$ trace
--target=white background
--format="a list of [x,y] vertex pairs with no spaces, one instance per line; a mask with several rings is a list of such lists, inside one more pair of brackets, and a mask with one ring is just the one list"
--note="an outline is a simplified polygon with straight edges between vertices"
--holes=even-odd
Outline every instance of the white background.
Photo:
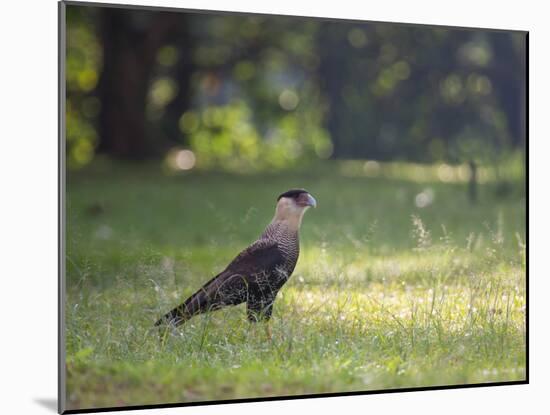
[[[0,344],[1,413],[54,413],[57,385],[57,117],[57,6],[55,0],[3,1],[0,20],[0,170],[0,275],[1,337]],[[234,0],[227,2],[219,0],[142,1],[132,0],[140,4],[299,15],[529,30],[530,34],[530,216],[530,280],[531,342],[530,353],[531,385],[321,399],[140,411],[136,414],[215,414],[222,410],[227,414],[255,414],[260,411],[273,415],[282,411],[320,413],[383,413],[432,414],[495,413],[499,414],[548,413],[549,379],[549,321],[548,317],[549,267],[545,260],[549,232],[548,157],[550,147],[548,103],[550,71],[549,62],[549,14],[542,2],[492,0],[414,1],[379,0],[369,1],[340,0],[331,2],[284,0],[270,1]]]

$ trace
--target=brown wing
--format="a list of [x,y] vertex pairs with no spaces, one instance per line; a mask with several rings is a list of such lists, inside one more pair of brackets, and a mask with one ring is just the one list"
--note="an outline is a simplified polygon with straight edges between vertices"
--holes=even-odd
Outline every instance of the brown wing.
[[221,308],[228,305],[237,305],[247,300],[248,286],[257,274],[269,275],[278,267],[284,263],[284,258],[275,241],[262,239],[257,241],[241,252],[228,266],[224,271],[213,278],[182,304],[168,313],[155,324],[156,326],[166,323],[177,325],[181,324],[193,316],[204,312]]
[[284,263],[284,259],[277,242],[269,239],[260,239],[241,252],[228,266],[224,272],[228,271],[232,273],[241,273],[249,277],[261,273],[268,273]]

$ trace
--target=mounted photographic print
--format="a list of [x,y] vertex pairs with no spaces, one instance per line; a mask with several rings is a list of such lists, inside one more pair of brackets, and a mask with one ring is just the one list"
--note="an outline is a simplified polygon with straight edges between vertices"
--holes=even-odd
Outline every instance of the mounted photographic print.
[[527,383],[527,100],[527,32],[423,25],[69,2],[60,4],[60,296],[59,397],[60,413],[315,397],[490,385]]

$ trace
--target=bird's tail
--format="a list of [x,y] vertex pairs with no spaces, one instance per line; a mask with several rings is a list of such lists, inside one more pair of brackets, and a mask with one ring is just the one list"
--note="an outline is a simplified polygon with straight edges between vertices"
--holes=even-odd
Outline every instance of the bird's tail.
[[217,304],[213,304],[205,288],[203,287],[180,305],[176,307],[162,317],[155,323],[155,327],[163,326],[176,327],[184,323],[192,317],[198,314],[203,313],[212,309],[216,309]]
[[167,313],[157,321],[156,321],[154,325],[155,327],[166,326],[176,327],[182,324],[190,318],[191,316],[187,310],[184,303]]

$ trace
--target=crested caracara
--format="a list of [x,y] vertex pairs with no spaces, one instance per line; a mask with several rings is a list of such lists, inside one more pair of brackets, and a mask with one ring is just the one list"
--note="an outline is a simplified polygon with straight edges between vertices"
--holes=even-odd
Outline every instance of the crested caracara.
[[[169,312],[156,322],[155,326],[177,327],[195,315],[246,302],[248,319],[252,322],[269,321],[275,299],[280,289],[292,274],[299,256],[299,230],[303,216],[308,207],[316,205],[316,200],[304,189],[294,189],[281,194],[277,200],[275,215],[258,240],[240,253],[223,271],[208,282],[183,303]],[[268,325],[268,335],[271,336]]]

